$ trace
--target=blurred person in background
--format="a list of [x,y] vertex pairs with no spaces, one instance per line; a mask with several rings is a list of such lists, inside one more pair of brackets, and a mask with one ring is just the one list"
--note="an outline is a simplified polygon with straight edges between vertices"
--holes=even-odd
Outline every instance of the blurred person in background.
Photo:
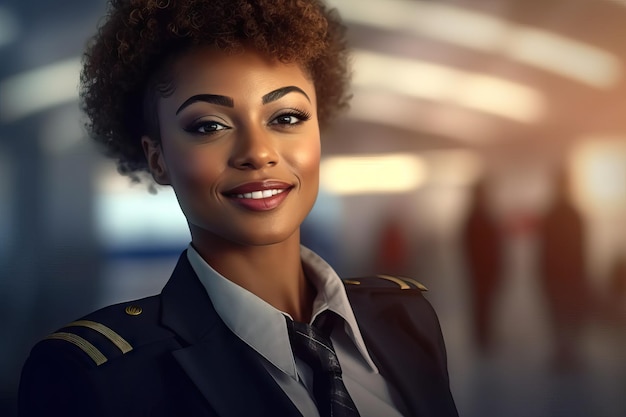
[[608,310],[609,318],[619,323],[623,323],[626,318],[626,256],[624,253],[620,253],[615,259],[611,268],[609,277],[608,302],[606,307]]
[[337,14],[318,0],[114,0],[102,26],[86,51],[81,79],[81,96],[91,135],[117,163],[119,171],[137,180],[147,171],[157,184],[173,187],[190,229],[191,240],[161,294],[107,307],[70,323],[37,344],[23,368],[19,396],[19,415],[158,416],[190,415],[197,416],[457,416],[449,385],[445,348],[437,317],[417,286],[394,277],[371,277],[343,282],[324,260],[300,244],[300,226],[312,207],[318,192],[320,153],[320,128],[347,106],[349,73],[344,28]]
[[587,269],[585,255],[585,233],[582,217],[570,201],[570,183],[566,169],[560,168],[555,183],[555,193],[554,202],[543,219],[540,232],[541,245],[540,260],[540,277],[546,298],[554,336],[554,348],[552,363],[555,370],[560,371],[575,369],[580,365],[579,348],[584,323],[594,302],[587,280]]
[[382,226],[376,247],[375,269],[389,274],[402,275],[406,275],[409,268],[409,263],[411,250],[406,233],[406,227],[405,223],[400,215],[395,214],[383,221]]
[[501,230],[489,210],[487,200],[486,185],[485,181],[479,181],[472,189],[471,205],[463,232],[463,243],[472,300],[474,325],[474,339],[479,352],[488,354],[492,347],[493,341],[492,320],[494,305],[502,279],[502,270],[503,254]]

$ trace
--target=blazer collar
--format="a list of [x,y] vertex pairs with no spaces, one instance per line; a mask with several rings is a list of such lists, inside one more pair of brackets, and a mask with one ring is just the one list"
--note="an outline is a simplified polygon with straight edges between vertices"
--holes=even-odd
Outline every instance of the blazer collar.
[[199,281],[190,264],[185,250],[180,257],[170,279],[162,291],[162,323],[176,333],[188,345],[172,353],[175,358],[219,416],[232,417],[250,414],[252,409],[255,416],[300,416],[299,412],[287,396],[265,369],[254,351],[230,331],[218,316],[206,291]]

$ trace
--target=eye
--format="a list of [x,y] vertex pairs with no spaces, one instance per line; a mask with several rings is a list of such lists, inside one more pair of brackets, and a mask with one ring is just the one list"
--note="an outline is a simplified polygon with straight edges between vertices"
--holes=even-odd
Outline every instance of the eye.
[[272,125],[279,125],[292,126],[297,125],[301,123],[310,119],[311,115],[306,112],[297,110],[293,110],[288,112],[281,114],[275,117],[269,124]]
[[185,129],[188,132],[196,134],[211,134],[220,131],[224,130],[229,129],[229,127],[221,123],[211,120],[207,121],[199,121],[194,123]]
[[275,123],[278,124],[296,124],[301,121],[297,116],[293,115],[281,115],[275,119]]

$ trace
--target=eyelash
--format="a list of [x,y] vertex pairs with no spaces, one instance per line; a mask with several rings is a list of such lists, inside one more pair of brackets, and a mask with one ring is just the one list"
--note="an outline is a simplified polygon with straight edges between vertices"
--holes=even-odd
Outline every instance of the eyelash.
[[[214,134],[220,131],[230,129],[230,127],[222,123],[212,120],[201,121],[203,120],[193,123],[188,127],[187,126],[184,130],[190,133],[200,135],[209,135]],[[202,128],[210,125],[216,125],[220,127],[219,129],[212,130],[204,132],[199,131]]]
[[[267,125],[274,125],[283,126],[286,128],[294,127],[304,122],[308,121],[311,117],[311,113],[302,110],[294,109],[290,109],[290,110],[276,116]],[[220,122],[214,120],[202,121],[202,120],[192,124],[184,130],[190,133],[200,135],[210,135],[221,131],[230,129],[230,127]],[[277,123],[278,119],[292,117],[298,119],[293,123]],[[219,127],[215,129],[202,132],[199,130],[210,125]]]
[[[275,124],[287,127],[293,127],[298,125],[311,119],[311,115],[309,112],[301,110],[295,109],[290,110],[278,115],[271,120],[269,124],[271,125]],[[299,120],[294,123],[275,123],[281,118],[285,118],[288,117],[294,117]]]

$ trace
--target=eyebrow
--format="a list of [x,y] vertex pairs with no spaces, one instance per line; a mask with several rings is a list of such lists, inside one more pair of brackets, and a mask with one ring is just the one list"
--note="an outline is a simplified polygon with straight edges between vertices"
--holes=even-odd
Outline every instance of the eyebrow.
[[303,90],[298,87],[294,86],[285,86],[270,92],[271,93],[265,94],[262,98],[262,103],[265,104],[275,101],[288,94],[293,92],[297,92],[305,96],[305,97],[310,103],[310,99],[308,96]]
[[176,114],[177,115],[185,108],[190,105],[196,102],[201,101],[222,106],[229,107],[234,107],[234,102],[233,98],[227,96],[210,94],[199,94],[193,96],[189,98],[177,109]]
[[[198,94],[189,98],[177,108],[176,115],[177,115],[186,107],[196,102],[200,101],[227,107],[234,107],[234,99],[227,96],[211,94]],[[277,100],[290,93],[295,92],[302,94],[310,102],[309,96],[301,89],[295,86],[285,86],[265,94],[262,98],[262,104],[264,105]]]

